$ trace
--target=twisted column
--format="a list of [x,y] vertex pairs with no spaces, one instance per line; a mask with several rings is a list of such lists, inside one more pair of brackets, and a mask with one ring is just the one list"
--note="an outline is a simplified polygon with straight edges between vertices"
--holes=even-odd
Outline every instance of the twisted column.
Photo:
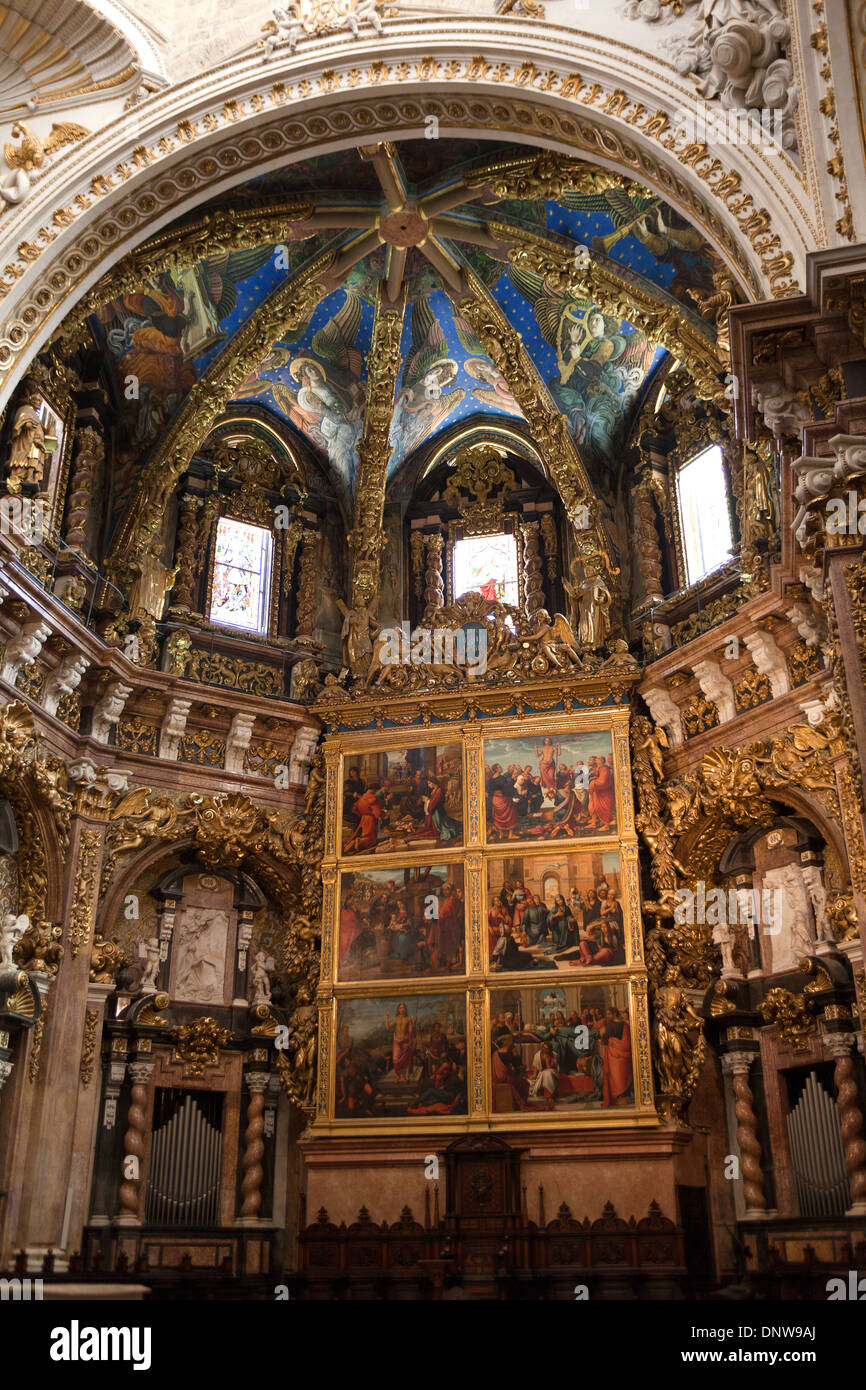
[[172,592],[172,608],[193,609],[197,558],[199,550],[199,513],[202,507],[202,500],[193,494],[186,492],[180,500],[176,557],[178,572]]
[[841,1125],[841,1131],[851,1202],[847,1214],[859,1216],[866,1214],[866,1141],[863,1137],[863,1116],[859,1106],[852,1054],[854,1038],[850,1033],[835,1033],[825,1035],[825,1042],[835,1059],[834,1084]]
[[410,533],[411,564],[413,576],[415,598],[420,604],[424,591],[424,535],[419,529]]
[[301,541],[299,565],[295,633],[297,637],[313,637],[317,611],[317,569],[318,531],[304,527]]
[[[124,1137],[124,1154],[121,1162],[122,1174],[119,1196],[120,1208],[117,1224],[132,1225],[140,1224],[139,1211],[139,1196],[142,1177],[142,1166],[145,1148],[145,1121],[147,1094],[147,1085],[153,1073],[153,1063],[145,1062],[128,1063],[128,1074],[132,1082],[131,1097],[127,1120],[128,1127]],[[134,1165],[128,1162],[134,1158]]]
[[522,522],[524,578],[525,608],[527,615],[531,617],[544,606],[543,567],[540,549],[540,527],[538,521]]
[[747,1217],[761,1215],[766,1211],[767,1205],[763,1187],[764,1179],[760,1161],[761,1151],[757,1133],[757,1121],[753,1106],[753,1098],[748,1079],[749,1069],[756,1054],[748,1052],[730,1052],[722,1056],[723,1070],[731,1075],[735,1101],[735,1113],[737,1121],[737,1141],[740,1153],[740,1165],[743,1178]]
[[646,601],[653,602],[663,598],[662,577],[662,559],[655,522],[655,512],[649,484],[644,481],[632,490],[632,501],[634,521],[634,544]]
[[256,1220],[261,1206],[261,1186],[264,1174],[262,1163],[264,1148],[262,1137],[264,1126],[263,1114],[264,1108],[264,1092],[268,1082],[268,1072],[251,1072],[245,1078],[251,1096],[247,1111],[247,1126],[244,1136],[245,1149],[242,1162],[243,1176],[241,1186],[242,1197],[241,1220]]
[[86,548],[86,532],[92,504],[96,471],[104,456],[104,443],[100,434],[93,426],[89,425],[77,430],[75,442],[75,455],[68,495],[65,539],[68,545],[90,559]]
[[425,571],[425,598],[424,621],[429,622],[436,611],[444,606],[444,586],[442,570],[442,556],[444,540],[440,533],[434,532],[425,537],[426,560]]

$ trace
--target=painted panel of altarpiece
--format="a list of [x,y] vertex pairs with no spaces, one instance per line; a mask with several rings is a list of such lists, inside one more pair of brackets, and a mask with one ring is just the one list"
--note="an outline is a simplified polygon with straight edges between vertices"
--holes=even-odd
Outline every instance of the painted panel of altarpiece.
[[[629,711],[623,707],[542,714],[454,723],[423,738],[397,726],[333,734],[326,740],[327,816],[325,835],[322,977],[318,1003],[321,1053],[316,1130],[401,1133],[427,1124],[451,1132],[481,1127],[571,1122],[614,1126],[623,1112],[636,1124],[654,1124],[647,998],[628,746]],[[503,779],[494,804],[493,776]]]

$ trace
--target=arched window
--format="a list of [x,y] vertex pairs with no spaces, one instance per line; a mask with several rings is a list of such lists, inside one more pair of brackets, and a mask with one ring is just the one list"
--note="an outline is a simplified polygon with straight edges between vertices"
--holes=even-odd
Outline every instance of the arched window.
[[677,473],[677,497],[687,582],[692,585],[730,559],[733,540],[727,482],[721,447],[712,445],[690,459],[680,467]]
[[208,618],[213,623],[264,635],[268,633],[273,552],[273,537],[270,529],[223,515],[218,521],[215,539],[210,602]]

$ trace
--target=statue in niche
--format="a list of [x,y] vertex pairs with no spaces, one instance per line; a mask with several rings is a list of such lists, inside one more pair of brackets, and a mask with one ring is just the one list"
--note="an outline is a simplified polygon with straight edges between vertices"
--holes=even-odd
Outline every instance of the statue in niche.
[[803,880],[813,911],[817,940],[820,942],[835,941],[827,909],[828,894],[824,886],[820,867],[816,864],[803,865],[802,872]]
[[269,972],[274,969],[275,963],[272,957],[267,957],[264,951],[260,950],[255,954],[250,973],[253,996],[251,1001],[253,1005],[264,1004],[269,1005],[272,1001],[272,990]]
[[749,451],[747,463],[747,474],[749,486],[747,500],[747,509],[751,539],[768,539],[775,531],[775,511],[773,497],[773,480],[768,460],[761,453]]
[[181,934],[181,946],[173,991],[177,998],[196,1002],[216,1004],[223,1002],[226,945],[229,926],[229,915],[225,910],[202,907],[192,907],[185,910]]
[[10,913],[3,916],[0,920],[0,970],[10,970],[19,968],[13,960],[14,949],[21,937],[29,926],[29,917],[25,914]]
[[574,584],[563,578],[563,583],[572,601],[571,627],[575,630],[579,646],[594,649],[603,645],[611,630],[609,611],[612,603],[612,595],[604,573],[604,562],[601,556],[587,556],[583,563],[583,575],[579,579],[575,576],[573,567]]
[[39,397],[31,394],[19,407],[13,420],[11,449],[8,461],[8,489],[11,493],[20,492],[22,484],[35,484],[38,488],[42,483],[47,446],[44,429],[37,409]]
[[140,984],[141,992],[155,992],[157,988],[157,978],[160,966],[160,944],[157,937],[150,937],[144,941],[140,941],[138,947],[138,953],[143,963],[143,967]]

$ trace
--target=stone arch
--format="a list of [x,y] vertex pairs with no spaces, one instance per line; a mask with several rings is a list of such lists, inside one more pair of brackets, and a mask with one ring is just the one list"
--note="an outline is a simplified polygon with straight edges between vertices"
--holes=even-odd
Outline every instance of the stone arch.
[[76,299],[122,256],[181,215],[252,176],[291,160],[354,146],[360,141],[423,137],[428,116],[452,137],[504,136],[515,142],[582,157],[635,178],[662,195],[701,228],[753,298],[793,293],[815,240],[797,177],[755,152],[725,146],[722,160],[674,133],[674,114],[699,104],[661,60],[649,60],[641,82],[581,34],[567,38],[543,24],[526,32],[524,26],[442,17],[432,46],[423,20],[400,23],[378,40],[355,40],[347,63],[345,39],[332,39],[263,67],[259,53],[234,60],[150,99],[107,131],[86,140],[44,177],[21,206],[3,220],[9,244],[19,246],[18,259],[6,267],[0,286],[7,305],[0,331],[0,367],[5,373],[0,406]]

